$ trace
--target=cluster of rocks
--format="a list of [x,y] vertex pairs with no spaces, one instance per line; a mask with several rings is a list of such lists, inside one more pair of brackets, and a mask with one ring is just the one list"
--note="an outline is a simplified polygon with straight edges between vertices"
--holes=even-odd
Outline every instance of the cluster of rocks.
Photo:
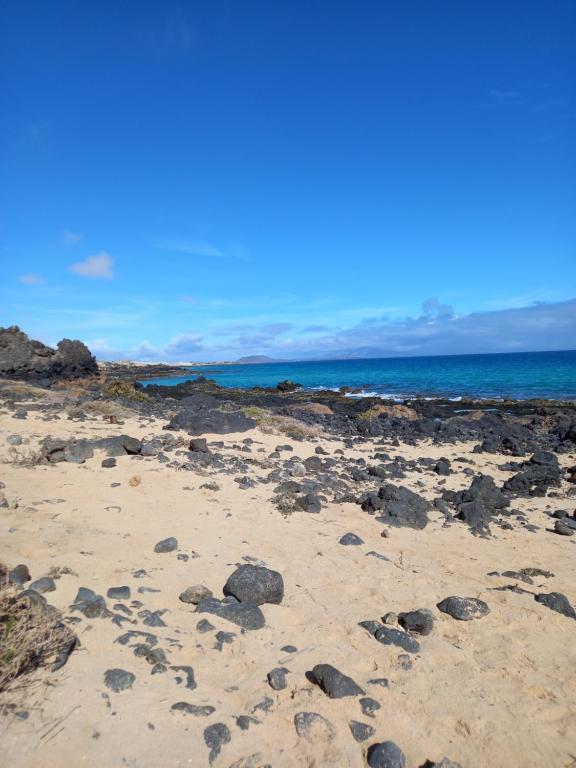
[[65,339],[59,342],[56,349],[31,339],[16,325],[6,328],[0,328],[0,376],[43,384],[49,384],[59,379],[71,379],[97,376],[99,372],[96,360],[89,350],[82,342]]

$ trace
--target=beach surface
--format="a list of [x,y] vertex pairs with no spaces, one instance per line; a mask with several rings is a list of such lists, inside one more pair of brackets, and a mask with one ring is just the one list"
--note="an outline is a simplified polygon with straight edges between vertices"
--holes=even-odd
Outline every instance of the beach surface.
[[[501,468],[511,456],[473,452],[475,441],[440,446],[425,438],[414,445],[368,437],[353,446],[343,438],[320,431],[298,440],[256,429],[224,435],[204,434],[208,451],[219,456],[219,467],[191,462],[186,433],[165,431],[166,419],[126,412],[116,421],[97,413],[76,417],[65,404],[17,418],[11,408],[0,408],[0,477],[6,504],[0,511],[0,559],[8,568],[27,563],[33,580],[51,576],[55,589],[44,594],[76,634],[80,643],[61,670],[40,669],[0,693],[0,765],[15,768],[204,766],[365,766],[371,744],[392,740],[405,754],[407,767],[438,763],[445,757],[464,767],[569,766],[576,764],[576,621],[534,600],[536,594],[558,592],[574,604],[574,537],[555,534],[551,514],[563,509],[572,514],[576,502],[564,477],[553,495],[514,498],[505,518],[485,535],[474,535],[469,525],[431,506],[425,529],[383,524],[356,503],[321,497],[320,511],[278,509],[276,482],[302,482],[321,470],[311,458],[337,460],[327,471],[344,477],[351,467],[372,464],[378,451],[418,467],[395,482],[431,502],[447,490],[466,490],[475,475],[490,475],[499,487],[515,473]],[[249,630],[179,599],[186,588],[202,584],[220,601],[229,575],[246,563],[279,572],[285,588],[280,604],[261,604],[265,626]],[[111,468],[100,466],[109,453],[98,449],[84,462],[35,463],[34,457],[46,435],[66,441],[131,436],[144,444],[163,441],[164,464],[156,455],[120,455]],[[329,664],[352,679],[363,693],[330,699],[310,673],[318,664]],[[489,606],[486,615],[463,622],[436,607],[449,595],[480,599]],[[433,627],[428,635],[405,631],[393,615],[417,609],[431,610]],[[377,641],[359,622],[376,621],[403,634],[410,649]],[[80,587],[104,597],[106,613],[92,617],[73,607]],[[420,460],[448,458],[450,474],[443,476]],[[110,669],[131,673],[129,688],[110,682]],[[274,690],[267,675],[280,667],[286,687]],[[129,587],[129,598],[111,599],[106,593],[114,587]],[[172,537],[177,541],[172,551],[155,552],[157,543]],[[376,491],[383,482],[374,476],[360,487]],[[573,454],[559,455],[561,469],[574,465]],[[340,539],[353,532],[361,543],[345,546]],[[319,715],[307,729],[299,712]]]

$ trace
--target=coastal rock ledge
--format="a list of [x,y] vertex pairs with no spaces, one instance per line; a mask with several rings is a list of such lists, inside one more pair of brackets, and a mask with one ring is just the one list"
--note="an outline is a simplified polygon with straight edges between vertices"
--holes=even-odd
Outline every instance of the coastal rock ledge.
[[61,340],[54,349],[28,337],[17,325],[6,328],[0,328],[0,377],[30,381],[47,384],[57,379],[70,379],[98,375],[98,366],[95,358],[82,341],[65,339]]

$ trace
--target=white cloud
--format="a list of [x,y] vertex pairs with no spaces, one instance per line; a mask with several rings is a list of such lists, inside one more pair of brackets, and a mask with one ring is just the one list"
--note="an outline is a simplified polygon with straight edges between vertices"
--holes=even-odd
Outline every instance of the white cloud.
[[74,273],[83,277],[111,279],[114,275],[112,269],[113,263],[113,259],[105,250],[98,254],[89,256],[84,260],[71,265],[70,270]]
[[67,246],[74,246],[79,244],[83,240],[83,235],[79,233],[75,233],[67,229],[63,231],[62,238],[63,243]]
[[34,273],[27,273],[22,275],[18,278],[21,283],[25,285],[39,285],[44,282],[44,278],[40,274]]

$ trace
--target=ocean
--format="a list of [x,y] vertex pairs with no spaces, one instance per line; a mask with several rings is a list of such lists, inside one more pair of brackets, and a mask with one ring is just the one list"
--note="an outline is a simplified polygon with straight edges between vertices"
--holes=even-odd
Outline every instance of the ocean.
[[[309,389],[336,389],[350,387],[361,390],[351,396],[375,396],[399,400],[416,396],[459,398],[463,397],[528,399],[533,398],[576,399],[576,350],[570,351],[422,357],[294,362],[280,362],[261,364],[208,365],[191,369],[191,373],[205,376],[226,387],[274,386],[287,378]],[[146,379],[143,384],[175,385],[195,376]]]

